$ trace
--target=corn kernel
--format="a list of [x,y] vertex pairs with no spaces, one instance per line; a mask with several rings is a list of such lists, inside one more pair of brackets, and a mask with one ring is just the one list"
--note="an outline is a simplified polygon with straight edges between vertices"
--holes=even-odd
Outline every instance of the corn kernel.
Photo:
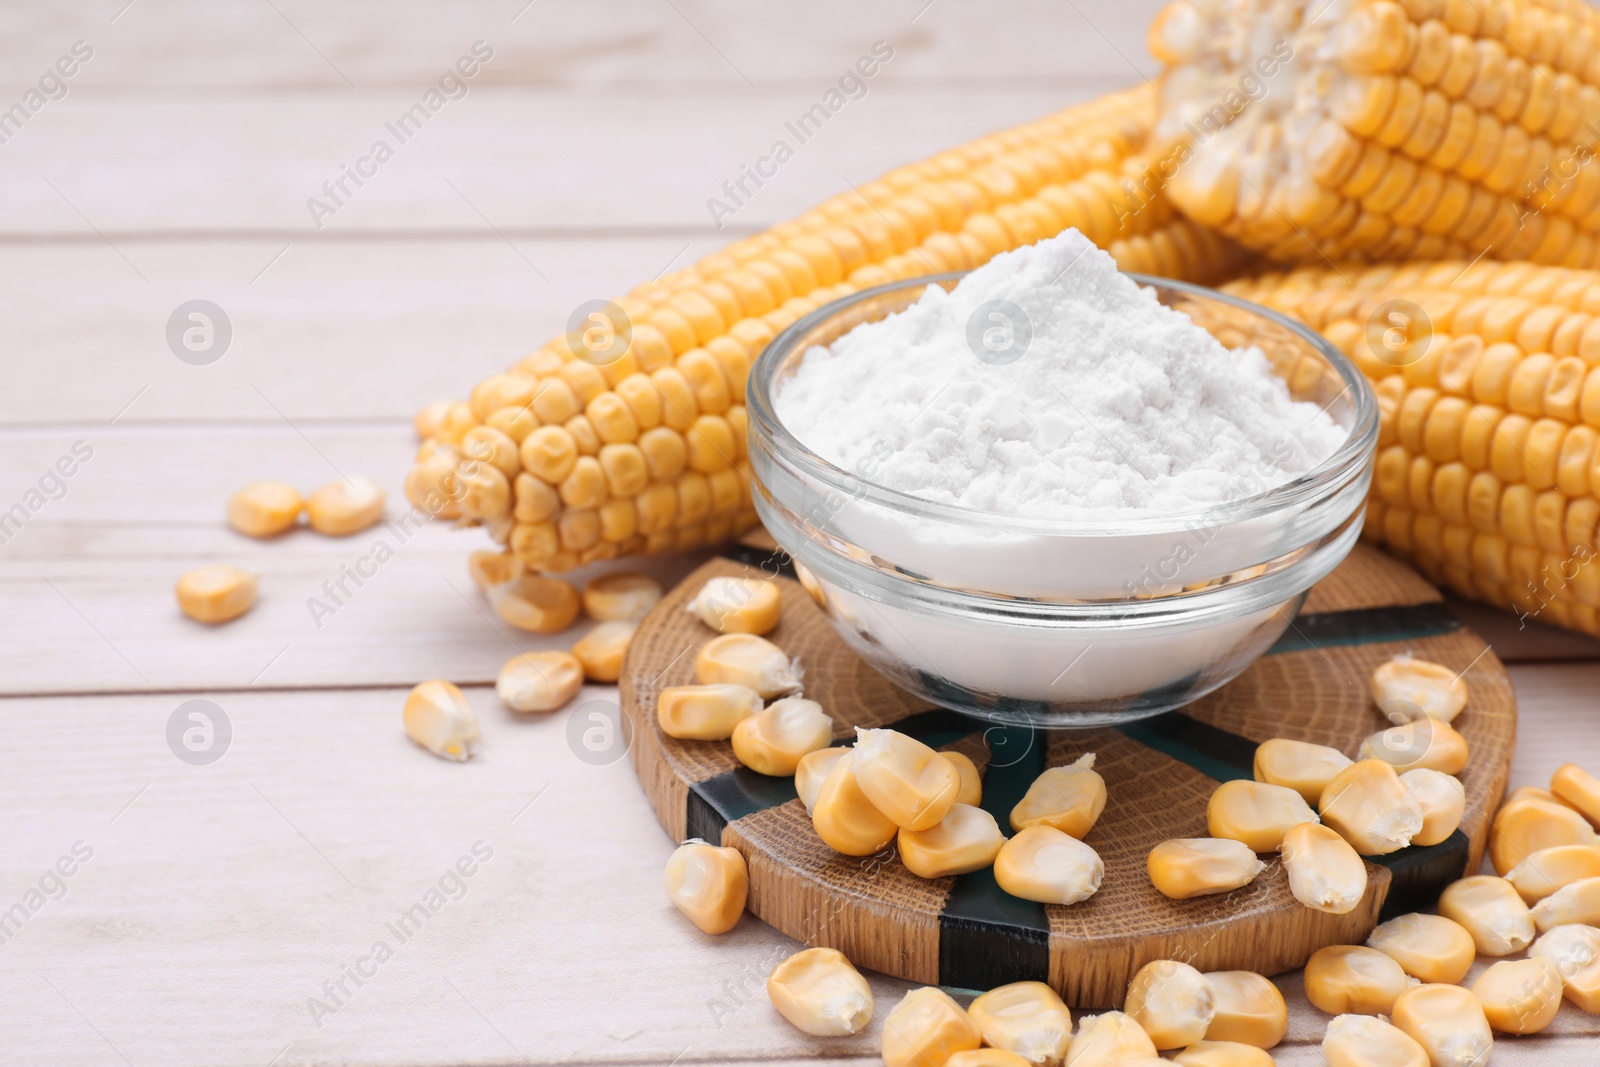
[[1036,1067],[1060,1067],[1071,1044],[1072,1022],[1068,1008],[1052,988],[1043,982],[1023,981],[997,987],[979,996],[969,1005],[968,1014],[979,1029],[983,1040],[987,1045],[1014,1053]]
[[1261,1049],[1270,1049],[1281,1043],[1287,1033],[1288,1013],[1284,998],[1274,983],[1264,976],[1250,971],[1210,972],[1204,976],[1213,994],[1214,1014],[1204,1036],[1205,1043],[1241,1044]]
[[1256,750],[1254,762],[1255,781],[1294,789],[1311,805],[1317,804],[1325,787],[1331,779],[1354,762],[1336,749],[1326,746],[1285,739],[1274,739],[1263,743]]
[[1079,839],[1086,836],[1103,811],[1108,796],[1103,778],[1094,769],[1095,753],[1087,753],[1068,766],[1048,768],[1036,779],[1010,814],[1010,827],[1016,832],[1035,825],[1048,825]]
[[564,630],[574,622],[579,612],[580,602],[576,588],[565,580],[524,573],[511,582],[486,591],[496,612],[504,621],[520,629],[540,633],[555,633]]
[[197,568],[182,575],[176,585],[176,597],[183,613],[196,621],[215,624],[229,621],[243,615],[254,605],[257,594],[257,581],[254,576],[236,567],[223,564],[213,564]]
[[1423,983],[1457,984],[1466,976],[1476,956],[1476,946],[1471,934],[1459,924],[1446,917],[1410,912],[1380,924],[1373,931],[1365,944],[1394,959],[1408,975]]
[[1043,903],[1073,904],[1089,898],[1099,889],[1104,875],[1104,866],[1100,856],[1089,846],[1052,826],[1036,825],[1022,830],[1003,844],[994,861],[994,875],[1001,889],[1014,896]]
[[1400,780],[1423,813],[1423,828],[1412,838],[1411,845],[1429,846],[1441,843],[1454,834],[1464,817],[1466,801],[1464,787],[1458,778],[1426,768],[1416,768],[1400,774]]
[[946,1062],[953,1053],[979,1048],[982,1036],[965,1011],[947,994],[935,987],[922,987],[909,992],[886,1016],[882,1040],[881,1054],[886,1067],[925,1067]]
[[448,400],[438,400],[427,404],[416,412],[413,421],[415,431],[419,439],[429,439],[436,433],[450,408],[452,402]]
[[512,582],[523,573],[523,566],[514,553],[488,550],[476,550],[469,555],[469,574],[477,588],[485,590]]
[[956,1052],[944,1061],[943,1067],[1032,1067],[1029,1061],[1014,1053],[1001,1049],[984,1047]]
[[1330,828],[1313,823],[1302,823],[1291,828],[1284,838],[1281,856],[1293,896],[1308,908],[1332,914],[1347,914],[1358,906],[1364,897],[1368,881],[1365,863],[1352,846]]
[[1423,814],[1420,805],[1411,797],[1392,766],[1381,760],[1363,759],[1335,776],[1324,791],[1319,804],[1323,822],[1342,836],[1362,855],[1384,855],[1406,847],[1422,828]]
[[1360,1014],[1345,1014],[1330,1020],[1321,1047],[1330,1067],[1430,1067],[1429,1057],[1425,1049],[1407,1034],[1384,1020]]
[[1283,843],[1285,834],[1293,827],[1318,821],[1317,815],[1298,792],[1290,788],[1247,780],[1235,780],[1224,783],[1212,794],[1207,807],[1208,828],[1212,837],[1241,841],[1258,853],[1277,852]]
[[1549,960],[1556,968],[1562,979],[1564,996],[1582,1011],[1592,1014],[1600,1014],[1600,930],[1588,925],[1572,924],[1553,928],[1535,941],[1530,950],[1531,955]]
[[1305,967],[1303,978],[1307,999],[1315,1008],[1332,1015],[1388,1015],[1396,998],[1414,983],[1394,958],[1373,948],[1345,945],[1325,947],[1312,954]]
[[929,829],[917,831],[901,828],[898,833],[898,848],[902,861],[908,870],[922,878],[931,879],[973,872],[992,865],[1005,840],[993,815],[977,807],[956,803],[942,821]]
[[1480,1067],[1487,1062],[1493,1043],[1493,1036],[1483,1009],[1471,992],[1458,986],[1445,984],[1425,984],[1410,989],[1398,998],[1393,1009],[1392,1022],[1425,1050],[1433,1067]]
[[1363,742],[1358,753],[1360,760],[1378,759],[1390,764],[1399,772],[1424,767],[1451,775],[1459,774],[1467,765],[1469,753],[1465,738],[1445,721],[1423,718],[1374,733]]
[[1106,1067],[1142,1057],[1156,1057],[1157,1050],[1151,1039],[1133,1018],[1122,1012],[1111,1011],[1099,1015],[1082,1017],[1079,1032],[1072,1042],[1064,1067]]
[[856,749],[848,749],[844,756],[835,761],[823,780],[811,809],[813,827],[825,844],[844,855],[867,856],[880,851],[895,839],[899,828],[890,818],[877,809],[861,790],[854,772]]
[[854,774],[860,789],[876,808],[902,828],[921,830],[937,825],[952,808],[960,787],[960,777],[954,765],[928,746],[900,732],[884,729],[858,729],[854,763]]
[[563,707],[575,697],[583,685],[584,672],[579,660],[570,653],[555,651],[534,651],[520,654],[507,662],[502,668],[496,682],[496,693],[511,710],[525,713],[554,711]]
[[1274,1067],[1275,1062],[1272,1056],[1261,1048],[1247,1043],[1203,1040],[1178,1053],[1172,1061],[1182,1067]]
[[1457,673],[1437,663],[1402,655],[1382,665],[1374,671],[1371,681],[1373,697],[1379,708],[1393,723],[1400,724],[1428,718],[1448,723],[1454,721],[1466,704],[1468,697],[1467,687]]
[[269,538],[283,533],[295,526],[305,505],[300,493],[292,486],[274,482],[255,482],[234,493],[227,502],[227,518],[230,526],[238,532],[255,538]]
[[1128,986],[1124,1010],[1142,1029],[1158,1050],[1181,1048],[1203,1040],[1215,1013],[1215,996],[1204,976],[1189,964],[1170,960],[1158,960],[1145,964],[1135,975]]
[[703,841],[691,840],[678,847],[669,858],[663,876],[664,888],[673,905],[705,933],[715,935],[727,932],[737,924],[743,913],[748,893],[748,869],[745,859],[736,848],[713,846]]
[[1571,924],[1600,925],[1600,877],[1575,880],[1533,906],[1530,914],[1541,934],[1558,926]]
[[782,1016],[804,1033],[822,1037],[851,1035],[860,1032],[872,1020],[874,1001],[869,984],[843,954],[835,949],[818,947],[803,950],[778,963],[767,980],[768,997]]
[[447,681],[431,680],[419,684],[410,691],[403,708],[403,723],[409,737],[417,744],[438,756],[455,761],[466,761],[472,754],[472,750],[479,738],[479,726],[477,716],[459,688]]
[[1580,813],[1559,802],[1527,797],[1506,803],[1496,815],[1491,825],[1489,851],[1492,864],[1497,873],[1504,874],[1539,850],[1564,845],[1600,845],[1594,830]]
[[800,759],[794,775],[796,792],[808,815],[811,815],[823,782],[835,763],[849,750],[836,746],[807,753]]
[[1187,899],[1197,896],[1228,892],[1242,887],[1253,881],[1265,867],[1250,847],[1242,842],[1212,838],[1166,840],[1154,847],[1147,860],[1147,870],[1152,886],[1171,899]]
[[1512,885],[1506,879],[1490,876],[1473,876],[1456,881],[1445,889],[1438,903],[1438,914],[1457,923],[1472,936],[1479,955],[1501,957],[1523,951],[1535,938],[1534,917]]
[[383,518],[386,494],[382,486],[372,479],[357,477],[329,483],[315,490],[305,501],[309,523],[312,529],[319,533],[330,536],[347,536],[369,528]]
[[1562,766],[1554,774],[1551,780],[1551,791],[1562,801],[1582,813],[1590,823],[1600,827],[1600,780],[1576,765],[1568,763]]
[[730,739],[739,722],[763,709],[761,695],[748,687],[730,684],[669,687],[660,693],[657,700],[657,719],[662,730],[669,736],[680,739],[717,741]]
[[939,750],[939,755],[953,765],[958,772],[959,784],[955,803],[977,806],[981,803],[982,791],[982,778],[974,762],[964,754],[956,751]]
[[638,628],[638,623],[633,621],[610,621],[599,623],[573,645],[572,653],[583,666],[584,674],[589,680],[600,683],[615,683],[620,677],[625,657]]
[[714,577],[707,581],[687,606],[688,611],[718,633],[766,634],[778,625],[781,607],[781,596],[778,584],[770,580],[729,577]]
[[1522,1035],[1541,1032],[1556,1018],[1563,998],[1563,986],[1560,973],[1551,961],[1541,956],[1532,956],[1521,960],[1504,960],[1491,965],[1470,987],[1493,1030],[1503,1033]]
[[828,748],[833,740],[834,723],[817,702],[799,697],[787,697],[773,702],[762,710],[738,722],[731,736],[733,752],[742,764],[758,773],[773,776],[793,776],[800,761],[806,754]]
[[1540,850],[1518,864],[1505,876],[1529,905],[1534,905],[1571,883],[1584,879],[1600,877],[1600,846],[1586,845],[1563,845]]
[[590,617],[600,621],[637,621],[643,619],[662,597],[661,588],[655,580],[645,575],[631,572],[617,572],[593,579],[585,585],[582,595],[583,609]]
[[801,687],[798,661],[792,661],[775,645],[758,636],[743,634],[728,634],[714,639],[702,648],[695,660],[696,678],[704,684],[737,684],[753,689],[765,698],[797,692]]

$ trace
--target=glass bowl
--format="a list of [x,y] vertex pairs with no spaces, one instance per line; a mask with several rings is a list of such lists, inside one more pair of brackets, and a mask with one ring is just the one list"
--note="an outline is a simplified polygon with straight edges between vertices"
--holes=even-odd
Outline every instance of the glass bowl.
[[929,285],[955,286],[960,274],[910,279],[864,291],[819,308],[778,334],[753,366],[748,386],[749,446],[755,505],[767,529],[801,568],[806,584],[844,640],[892,681],[938,705],[1004,724],[1085,728],[1129,721],[1181,707],[1232,680],[1283,634],[1311,587],[1345,558],[1359,536],[1377,436],[1377,405],[1371,386],[1349,360],[1318,334],[1272,311],[1201,286],[1130,273],[1229,347],[1259,346],[1296,399],[1314,402],[1348,432],[1342,446],[1310,473],[1234,502],[1185,512],[1080,522],[1020,518],[929,501],[873,483],[870,471],[842,470],[810,451],[776,418],[773,395],[812,346],[829,344],[859,323],[880,319],[913,304]]

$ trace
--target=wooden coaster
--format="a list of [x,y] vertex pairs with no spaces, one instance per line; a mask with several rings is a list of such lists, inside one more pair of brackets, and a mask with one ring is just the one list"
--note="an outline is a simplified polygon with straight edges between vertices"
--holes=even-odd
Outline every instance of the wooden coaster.
[[[620,684],[636,768],[661,822],[675,840],[698,837],[738,848],[749,862],[749,911],[804,944],[836,947],[858,965],[915,982],[977,991],[1024,978],[1048,981],[1075,1007],[1120,1006],[1128,980],[1146,961],[1184,959],[1203,971],[1241,969],[1273,975],[1300,967],[1320,946],[1362,942],[1379,919],[1429,906],[1448,883],[1477,868],[1509,774],[1517,721],[1512,686],[1501,663],[1477,635],[1460,623],[1432,586],[1404,565],[1363,544],[1309,595],[1303,610],[1279,643],[1234,682],[1181,710],[1116,728],[1052,731],[997,726],[934,707],[889,683],[846,646],[796,580],[786,555],[761,533],[704,565],[671,592],[640,626]],[[693,683],[694,655],[714,634],[684,609],[706,579],[719,575],[773,576],[783,588],[782,622],[768,637],[802,663],[806,692],[836,719],[838,744],[852,743],[855,727],[895,727],[935,747],[959,748],[984,772],[983,806],[1008,830],[1010,810],[1041,771],[1094,751],[1110,800],[1086,840],[1102,856],[1107,871],[1099,893],[1081,905],[1041,905],[1004,894],[989,871],[924,881],[903,868],[892,845],[874,857],[838,856],[818,839],[789,779],[764,777],[738,765],[727,742],[678,741],[659,731],[655,697],[666,687]],[[1277,736],[1330,745],[1353,757],[1362,739],[1387,725],[1368,692],[1372,669],[1405,650],[1463,672],[1471,700],[1456,725],[1468,740],[1473,758],[1462,775],[1468,808],[1459,832],[1439,846],[1410,848],[1368,864],[1369,890],[1363,905],[1341,917],[1306,909],[1291,897],[1282,864],[1274,857],[1254,884],[1229,894],[1172,902],[1150,886],[1145,865],[1150,848],[1168,838],[1207,836],[1205,804],[1220,781],[1251,777],[1257,743]]]

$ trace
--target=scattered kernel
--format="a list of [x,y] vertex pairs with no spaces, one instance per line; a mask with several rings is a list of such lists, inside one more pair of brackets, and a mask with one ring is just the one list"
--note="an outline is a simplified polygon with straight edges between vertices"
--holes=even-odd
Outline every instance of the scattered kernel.
[[1158,960],[1145,964],[1130,981],[1125,1000],[1125,1012],[1138,1024],[1158,1050],[1182,1048],[1203,1040],[1215,1013],[1215,997],[1211,986],[1200,972],[1188,964],[1171,960]]
[[1258,745],[1254,760],[1255,781],[1294,789],[1311,805],[1317,804],[1327,783],[1354,762],[1336,749],[1326,746],[1285,739],[1273,739]]
[[1600,877],[1577,880],[1563,887],[1532,907],[1531,916],[1540,933],[1544,933],[1558,926],[1571,924],[1600,925]]
[[1410,989],[1398,998],[1393,1009],[1392,1022],[1425,1050],[1433,1067],[1482,1067],[1487,1062],[1493,1043],[1493,1036],[1482,1006],[1471,992],[1456,985],[1425,984]]
[[1016,832],[1035,825],[1048,825],[1081,840],[1087,835],[1103,811],[1108,797],[1104,779],[1094,769],[1095,753],[1087,753],[1070,765],[1050,768],[1038,776],[1010,814],[1010,826]]
[[1394,1002],[1413,982],[1394,958],[1371,947],[1343,945],[1325,947],[1312,954],[1304,969],[1304,988],[1308,1001],[1316,1008],[1331,1015],[1389,1015]]
[[663,598],[661,588],[655,580],[645,575],[631,572],[616,572],[593,579],[585,585],[582,595],[583,609],[590,617],[600,621],[639,621]]
[[657,720],[663,732],[672,737],[682,739],[716,741],[729,739],[739,722],[763,709],[761,694],[745,686],[728,684],[669,687],[660,693],[657,700]]
[[695,660],[696,678],[703,684],[739,684],[755,690],[766,699],[797,692],[801,689],[799,665],[774,644],[758,636],[746,634],[728,634],[714,639],[702,648]]
[[1440,915],[1457,923],[1473,937],[1478,954],[1491,957],[1502,957],[1523,951],[1536,937],[1534,916],[1509,881],[1494,876],[1475,876],[1458,880],[1445,889],[1439,900],[1437,909]]
[[1206,1040],[1197,1043],[1178,1053],[1172,1061],[1182,1067],[1274,1067],[1275,1063],[1273,1057],[1261,1048],[1246,1043]]
[[1467,974],[1475,958],[1476,946],[1471,934],[1459,924],[1442,916],[1410,912],[1380,924],[1373,931],[1365,944],[1393,958],[1407,974],[1421,982],[1451,984],[1460,982]]
[[1281,1043],[1287,1033],[1288,1017],[1286,1002],[1275,984],[1263,975],[1248,971],[1209,972],[1205,977],[1212,990],[1215,1012],[1205,1035],[1205,1043],[1241,1044],[1261,1049],[1270,1049]]
[[1192,838],[1165,841],[1154,847],[1148,857],[1147,870],[1151,883],[1160,892],[1171,899],[1187,899],[1197,896],[1229,892],[1250,884],[1266,867],[1249,846],[1237,841],[1212,838]]
[[578,593],[574,586],[565,580],[524,573],[511,582],[487,590],[490,601],[496,612],[504,621],[522,630],[546,634],[564,631],[576,620],[580,605]]
[[565,706],[577,695],[583,683],[584,674],[582,666],[572,654],[558,651],[531,651],[514,656],[502,667],[496,682],[496,691],[501,700],[514,711],[526,713],[555,711]]
[[1400,780],[1393,766],[1381,760],[1363,759],[1335,776],[1324,791],[1319,805],[1323,822],[1342,836],[1363,856],[1385,855],[1406,847],[1423,826],[1423,810]]
[[614,683],[620,678],[625,658],[639,624],[632,621],[610,621],[599,623],[573,645],[572,653],[582,665],[586,676],[592,681],[600,683]]
[[960,788],[960,776],[953,764],[927,745],[897,731],[886,729],[858,729],[853,772],[861,791],[876,808],[900,827],[915,830],[929,829],[942,821],[955,802]]
[[1550,790],[1562,801],[1582,813],[1590,823],[1600,828],[1600,780],[1577,765],[1569,763],[1562,766],[1553,774]]
[[1371,682],[1374,699],[1380,709],[1391,722],[1400,724],[1427,718],[1449,723],[1454,721],[1465,706],[1468,698],[1467,686],[1457,673],[1437,663],[1402,655],[1382,665],[1374,671]]
[[808,815],[811,815],[823,782],[833,766],[849,750],[836,746],[810,752],[801,757],[794,774],[796,791]]
[[376,481],[362,476],[329,483],[315,490],[305,502],[310,526],[319,533],[330,536],[347,536],[371,527],[383,518],[386,492]]
[[1429,1055],[1424,1048],[1404,1032],[1383,1019],[1357,1014],[1344,1014],[1330,1021],[1321,1046],[1323,1054],[1331,1067],[1430,1067]]
[[1291,788],[1245,780],[1233,780],[1223,784],[1212,794],[1207,807],[1208,828],[1212,837],[1241,841],[1257,853],[1270,853],[1279,851],[1287,831],[1298,825],[1318,822],[1318,816],[1300,794]]
[[760,774],[785,777],[794,775],[800,761],[806,754],[828,748],[833,740],[834,722],[818,703],[801,697],[786,697],[773,702],[762,710],[737,722],[731,737],[734,755],[741,763]]
[[1053,827],[1041,824],[1025,828],[1004,843],[994,861],[994,875],[1001,889],[1014,896],[1043,903],[1074,904],[1087,899],[1098,891],[1104,876],[1104,865],[1098,854],[1088,845]]
[[255,482],[242,488],[231,496],[227,504],[227,518],[230,526],[238,532],[256,538],[269,538],[282,534],[296,525],[305,504],[298,490],[284,483],[270,482]]
[[1363,742],[1358,753],[1360,760],[1377,759],[1386,762],[1398,771],[1425,768],[1451,775],[1459,774],[1467,765],[1469,752],[1465,738],[1445,721],[1423,718],[1374,733]]
[[239,568],[223,564],[212,564],[191,570],[180,577],[176,586],[177,599],[183,613],[197,621],[215,624],[230,621],[246,613],[255,603],[258,588],[256,578]]
[[1565,845],[1600,845],[1594,829],[1580,813],[1560,802],[1525,796],[1511,801],[1502,806],[1492,822],[1489,840],[1489,852],[1492,864],[1497,873],[1505,874],[1539,850]]
[[979,1028],[982,1038],[987,1045],[1015,1053],[1031,1064],[1058,1067],[1064,1059],[1071,1043],[1072,1021],[1068,1008],[1052,988],[1043,982],[1023,981],[997,987],[977,997],[968,1008],[969,1016]]
[[975,763],[961,752],[950,750],[940,750],[938,754],[956,768],[960,782],[956,799],[956,803],[978,806],[981,802],[982,792],[982,778]]
[[713,846],[697,839],[682,844],[670,856],[663,875],[664,888],[674,906],[704,932],[713,935],[725,933],[736,925],[743,913],[748,893],[748,871],[745,859],[736,848]]
[[1099,1015],[1082,1017],[1079,1032],[1072,1043],[1066,1061],[1066,1067],[1105,1067],[1141,1057],[1156,1057],[1157,1050],[1151,1039],[1134,1019],[1122,1012],[1111,1011]]
[[953,1053],[944,1063],[944,1067],[1036,1067],[1031,1062],[1015,1053],[997,1048],[984,1047]]
[[1282,843],[1282,858],[1293,896],[1308,908],[1333,914],[1346,914],[1354,910],[1364,899],[1368,881],[1365,863],[1355,849],[1337,833],[1328,827],[1308,822],[1291,827]]
[[815,1036],[845,1036],[860,1032],[872,1020],[874,1001],[868,982],[842,953],[834,949],[818,947],[800,951],[779,963],[767,980],[768,997],[782,1016],[803,1032]]
[[408,735],[415,743],[436,755],[458,762],[468,760],[480,736],[477,716],[459,688],[447,681],[431,680],[420,683],[410,691],[403,709],[403,723]]
[[1581,1010],[1591,1014],[1600,1014],[1600,930],[1588,925],[1573,924],[1553,928],[1535,941],[1530,950],[1530,955],[1550,960],[1562,978],[1565,997]]
[[1464,787],[1458,778],[1428,768],[1416,768],[1400,774],[1400,780],[1423,813],[1423,827],[1412,839],[1412,845],[1428,846],[1441,843],[1455,833],[1465,814],[1466,799]]
[[903,863],[913,874],[929,879],[968,873],[991,866],[1006,840],[992,814],[977,807],[956,803],[940,823],[926,830],[915,831],[903,828],[898,831],[898,849]]
[[811,812],[814,828],[825,844],[844,855],[867,856],[880,851],[896,838],[899,828],[895,822],[876,808],[861,790],[854,769],[858,750],[852,748],[832,764],[818,791]]
[[943,1064],[955,1053],[979,1048],[982,1036],[965,1011],[946,993],[935,987],[922,987],[911,991],[889,1012],[884,1025],[881,1053],[886,1067],[925,1067],[929,1064]]
[[1506,1034],[1523,1035],[1542,1031],[1556,1018],[1563,998],[1563,986],[1561,974],[1550,960],[1539,955],[1520,960],[1502,960],[1489,967],[1470,987],[1493,1030]]
[[1507,873],[1506,877],[1531,907],[1570,883],[1589,878],[1600,877],[1600,846],[1588,845],[1563,845],[1539,850],[1520,862]]
[[718,633],[766,634],[777,626],[781,609],[781,595],[777,583],[769,580],[732,577],[713,577],[706,582],[687,606],[688,611]]

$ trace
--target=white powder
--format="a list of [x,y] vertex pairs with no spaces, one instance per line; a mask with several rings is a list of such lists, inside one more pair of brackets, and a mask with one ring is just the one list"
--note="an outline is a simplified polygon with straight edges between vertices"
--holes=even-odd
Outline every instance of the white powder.
[[[1229,350],[1193,322],[1117,271],[1114,260],[1073,229],[1057,237],[998,256],[962,280],[951,293],[933,285],[915,305],[885,319],[856,327],[827,348],[813,347],[774,399],[778,416],[800,441],[834,465],[920,498],[1005,515],[1064,520],[1187,510],[1258,494],[1315,468],[1341,445],[1348,433],[1313,404],[1294,401],[1259,349]],[[997,299],[1023,309],[1032,339],[1012,363],[980,360],[968,338],[976,313],[979,329],[1005,329],[1005,321],[978,310]],[[1005,333],[995,333],[993,345],[1005,349]]]

